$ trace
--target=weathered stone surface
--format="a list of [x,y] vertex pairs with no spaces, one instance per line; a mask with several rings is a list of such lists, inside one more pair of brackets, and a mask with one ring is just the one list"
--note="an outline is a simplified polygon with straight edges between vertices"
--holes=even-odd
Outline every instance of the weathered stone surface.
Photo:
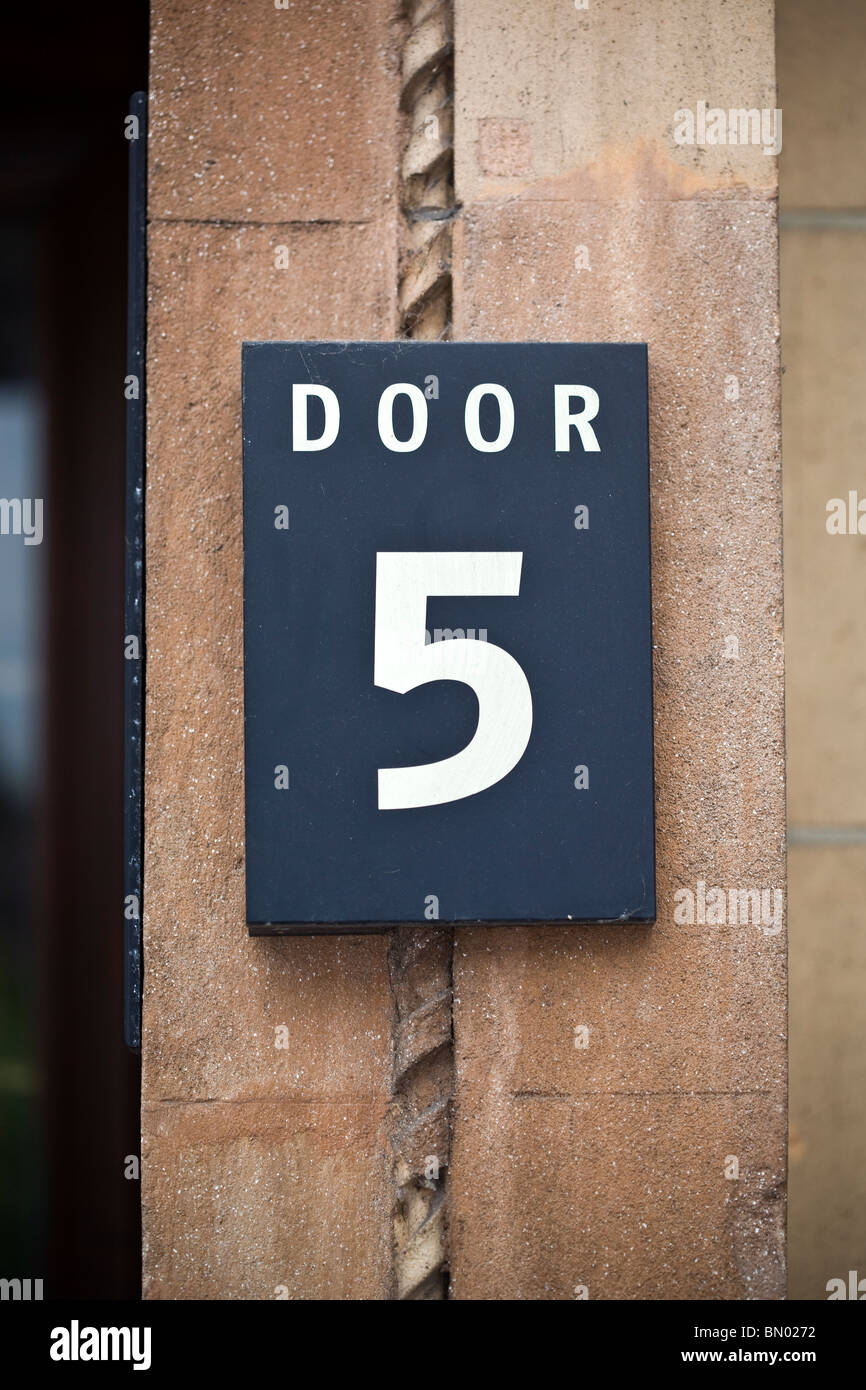
[[461,929],[455,964],[459,972],[458,1017],[461,1023],[460,1048],[472,1048],[459,1071],[460,1079],[495,1068],[506,1038],[510,1089],[515,1095],[568,1096],[596,1094],[768,1092],[785,1084],[784,1055],[779,1036],[779,1012],[784,1006],[784,930],[771,937],[753,925],[677,925],[673,919],[672,893],[663,881],[656,926]]
[[766,156],[761,145],[685,145],[674,141],[675,113],[706,101],[709,108],[773,110],[777,106],[773,65],[773,0],[736,0],[735,6],[696,4],[694,0],[621,0],[616,6],[591,0],[587,10],[577,10],[570,0],[535,0],[531,6],[512,0],[456,0],[456,178],[458,199],[466,205],[513,195],[544,201],[663,199],[672,197],[737,196],[749,188],[771,193],[776,189],[776,158]]
[[390,1278],[390,1189],[384,1162],[374,1166],[370,1158],[382,1152],[382,1109],[352,1100],[159,1105],[145,1108],[143,1141],[145,1298],[166,1299],[379,1299]]
[[[591,1096],[512,1095],[506,1048],[482,1086],[475,1080],[463,1083],[454,1145],[452,1295],[459,1299],[774,1299],[784,1297],[784,1093],[688,1095],[627,1093]],[[734,1158],[740,1177],[726,1178]]]
[[339,0],[320,3],[292,0],[279,10],[271,0],[159,0],[152,8],[150,216],[162,218],[271,222],[337,220],[352,223],[377,217],[395,201],[399,74],[395,9],[389,0]]

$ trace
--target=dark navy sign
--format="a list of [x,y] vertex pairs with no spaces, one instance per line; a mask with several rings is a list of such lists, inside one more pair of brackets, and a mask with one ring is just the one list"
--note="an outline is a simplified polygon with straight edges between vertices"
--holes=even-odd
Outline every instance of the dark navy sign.
[[481,922],[647,921],[655,916],[646,347],[640,345],[406,343],[245,343],[243,361],[247,919],[252,932],[347,929],[410,921]]

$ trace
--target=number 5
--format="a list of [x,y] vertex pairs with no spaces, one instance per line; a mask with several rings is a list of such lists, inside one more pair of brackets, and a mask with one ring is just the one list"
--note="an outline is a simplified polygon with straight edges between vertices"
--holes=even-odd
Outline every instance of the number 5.
[[456,680],[471,686],[479,703],[478,725],[471,741],[457,754],[437,762],[409,767],[380,768],[378,772],[378,808],[401,809],[437,805],[471,796],[497,783],[512,770],[526,750],[532,727],[532,698],[527,678],[517,661],[497,645],[472,639],[453,639],[425,645],[427,596],[518,596],[523,552],[378,552],[377,563],[374,683],[401,694],[435,680]]

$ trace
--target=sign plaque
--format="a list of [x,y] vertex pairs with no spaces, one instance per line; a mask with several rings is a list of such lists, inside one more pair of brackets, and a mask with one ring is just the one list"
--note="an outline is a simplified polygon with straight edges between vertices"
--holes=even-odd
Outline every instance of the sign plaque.
[[248,929],[254,934],[368,931],[403,922],[532,923],[651,921],[655,915],[647,362],[644,344],[260,343],[243,347],[246,896]]

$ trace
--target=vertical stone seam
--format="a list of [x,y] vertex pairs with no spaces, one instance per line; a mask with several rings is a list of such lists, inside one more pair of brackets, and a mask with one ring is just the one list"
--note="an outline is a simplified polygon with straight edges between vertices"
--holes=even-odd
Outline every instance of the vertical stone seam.
[[403,0],[406,28],[402,52],[400,99],[405,131],[400,173],[401,238],[398,279],[398,310],[401,336],[414,339],[444,339],[450,335],[452,303],[452,221],[458,210],[454,196],[453,0]]
[[[388,952],[389,981],[394,1003],[392,1097],[389,1109],[389,1133],[394,1191],[393,1240],[393,1294],[397,1300],[436,1301],[448,1299],[448,1189],[454,1080],[453,1005],[453,929],[436,926],[399,926],[392,931]],[[404,0],[404,34],[401,75],[401,111],[405,132],[400,171],[400,241],[398,271],[398,305],[400,337],[438,341],[450,337],[452,314],[452,222],[456,212],[453,175],[453,0]]]
[[394,1190],[393,1223],[393,1295],[397,1300],[436,1301],[448,1298],[448,1177],[451,1141],[453,1080],[452,985],[453,930],[433,923],[430,927],[404,925],[393,929],[388,950],[388,970],[394,1005],[392,1095],[389,1111],[389,1133]]

